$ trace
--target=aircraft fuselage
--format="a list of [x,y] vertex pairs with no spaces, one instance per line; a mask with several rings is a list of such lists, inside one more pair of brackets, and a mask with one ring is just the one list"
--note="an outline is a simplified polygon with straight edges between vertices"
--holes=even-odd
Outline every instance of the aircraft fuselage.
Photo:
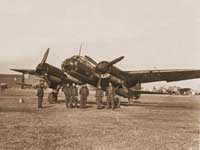
[[[65,60],[62,65],[62,69],[69,74],[74,77],[85,83],[87,83],[95,87],[97,87],[97,86],[99,79],[98,75],[95,70],[96,69],[95,66],[90,63],[83,57],[78,57],[74,56],[70,58]],[[109,82],[111,82],[112,83],[114,87],[118,87],[117,94],[124,97],[130,97],[133,95],[129,95],[129,91],[128,93],[124,91],[122,87],[120,87],[123,83],[129,90],[129,88],[134,86],[138,83],[135,83],[131,85],[128,83],[129,79],[129,74],[125,72],[114,66],[113,66],[109,69],[108,73],[102,74],[101,85],[102,89],[105,90],[106,90],[107,87]]]

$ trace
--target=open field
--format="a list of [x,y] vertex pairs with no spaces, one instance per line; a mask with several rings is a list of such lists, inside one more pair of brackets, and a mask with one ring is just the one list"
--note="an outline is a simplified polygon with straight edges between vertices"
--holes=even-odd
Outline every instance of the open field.
[[[44,109],[37,109],[37,101],[35,95],[35,91],[31,90],[17,90],[19,91],[11,90],[0,95],[0,149],[5,150],[9,149],[24,150],[63,150],[73,150],[77,149],[90,150],[108,150],[113,149],[126,150],[130,149],[143,150],[185,150],[199,150],[200,136],[200,97],[196,96],[191,97],[175,96],[166,96],[150,95],[142,96],[141,103],[136,103],[128,105],[126,99],[120,109],[110,110],[105,109],[97,111],[93,96],[89,96],[89,101],[88,108],[84,109],[66,109],[64,103],[62,102],[58,104],[48,104],[45,96]],[[20,98],[24,98],[24,103],[19,103]],[[59,99],[63,100],[64,99],[63,95],[60,95]]]

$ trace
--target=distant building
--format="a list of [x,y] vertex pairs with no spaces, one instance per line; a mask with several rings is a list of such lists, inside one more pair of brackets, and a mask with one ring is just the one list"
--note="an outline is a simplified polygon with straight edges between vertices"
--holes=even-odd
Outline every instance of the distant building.
[[[38,84],[39,84],[40,78],[37,77],[32,75],[24,75],[24,78],[23,75],[17,74],[0,74],[0,84],[2,83],[6,83],[9,89],[10,88],[31,88],[33,87],[29,86],[30,87],[22,85],[23,83],[28,85],[32,85],[34,86]],[[17,83],[19,84],[16,84]]]
[[25,78],[24,83],[28,84],[32,84],[30,85],[34,86],[39,84],[41,79],[39,77],[32,75],[26,75],[24,76]]
[[21,88],[21,85],[17,85],[16,82],[22,82],[23,78],[23,76],[22,75],[12,74],[0,74],[0,83],[6,83],[9,89],[10,88]]

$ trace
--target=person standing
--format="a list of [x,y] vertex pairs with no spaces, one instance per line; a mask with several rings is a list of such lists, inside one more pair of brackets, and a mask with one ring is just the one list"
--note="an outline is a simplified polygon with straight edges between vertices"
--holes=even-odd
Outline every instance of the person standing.
[[97,109],[102,109],[102,101],[104,94],[104,93],[100,86],[96,89],[96,94],[95,95],[96,99]]
[[69,103],[70,103],[70,108],[72,106],[70,100],[71,102],[71,97],[72,93],[71,95],[72,91],[71,93],[71,88],[69,84],[66,84],[63,89],[64,94],[65,96],[66,108],[68,108],[69,107]]
[[80,100],[80,108],[84,108],[86,106],[87,98],[89,95],[89,90],[87,86],[88,85],[84,85],[80,88],[79,93],[81,97]]
[[[78,94],[78,91],[76,86],[75,83],[73,83],[71,89],[71,102],[75,104],[74,105],[77,109],[78,105],[78,96],[77,98]],[[72,105],[72,107],[73,107],[73,106]]]
[[107,109],[110,109],[112,107],[113,110],[115,107],[115,88],[113,87],[111,82],[109,82],[109,86],[108,86],[106,91],[107,101]]
[[38,98],[38,108],[42,108],[43,97],[44,95],[44,85],[41,83],[40,83],[37,89],[37,94],[36,94]]

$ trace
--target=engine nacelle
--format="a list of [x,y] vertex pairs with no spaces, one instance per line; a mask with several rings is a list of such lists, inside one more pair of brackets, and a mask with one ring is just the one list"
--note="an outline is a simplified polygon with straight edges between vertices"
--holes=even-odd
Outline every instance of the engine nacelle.
[[[134,91],[135,90],[141,90],[142,89],[141,84],[142,83],[140,83],[136,84],[134,87],[130,88]],[[140,93],[133,92],[132,95],[133,98],[137,100],[138,99],[142,96],[141,95]]]
[[123,84],[124,81],[119,78],[118,78],[114,76],[110,75],[109,78],[111,82],[116,84],[119,85]]
[[48,80],[52,83],[54,84],[58,84],[61,83],[61,79],[55,76],[48,76]]

